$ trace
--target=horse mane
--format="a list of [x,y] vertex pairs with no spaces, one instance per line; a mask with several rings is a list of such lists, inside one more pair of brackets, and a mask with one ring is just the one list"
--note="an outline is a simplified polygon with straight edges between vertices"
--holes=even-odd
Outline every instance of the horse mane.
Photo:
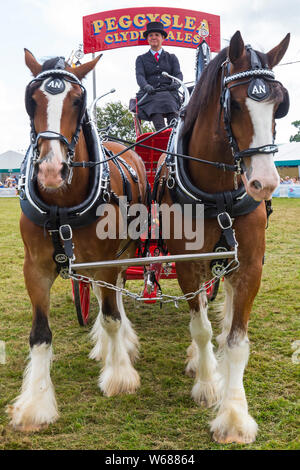
[[[187,107],[184,122],[182,133],[183,140],[187,143],[193,129],[196,120],[199,113],[207,111],[209,104],[211,104],[211,100],[216,88],[222,63],[226,60],[228,53],[228,47],[225,47],[212,59],[204,70],[199,80],[195,86],[195,88]],[[260,59],[263,67],[267,65],[267,56],[263,52],[255,51]]]
[[187,137],[187,135],[191,133],[195,122],[200,111],[205,111],[210,103],[217,83],[221,65],[226,60],[228,48],[227,47],[223,49],[212,59],[204,70],[199,80],[196,84],[192,95],[187,107],[185,116],[183,129],[182,133],[183,137]]

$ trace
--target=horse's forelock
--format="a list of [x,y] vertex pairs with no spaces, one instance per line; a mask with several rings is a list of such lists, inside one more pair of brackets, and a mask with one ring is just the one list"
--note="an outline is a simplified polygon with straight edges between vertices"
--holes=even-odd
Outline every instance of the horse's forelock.
[[55,69],[58,62],[61,58],[62,57],[57,57],[49,59],[48,59],[43,63],[42,67],[42,71],[45,71]]

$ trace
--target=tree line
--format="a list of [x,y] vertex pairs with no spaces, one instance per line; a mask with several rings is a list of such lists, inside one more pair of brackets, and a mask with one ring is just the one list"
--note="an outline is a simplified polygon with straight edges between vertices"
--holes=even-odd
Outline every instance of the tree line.
[[[105,106],[97,108],[97,125],[99,130],[105,130],[109,127],[108,134],[130,141],[135,141],[136,137],[133,114],[129,111],[128,107],[122,104],[120,100],[116,102],[108,102]],[[290,136],[290,142],[300,142],[300,120],[290,123],[297,128],[297,134]],[[141,125],[143,133],[149,132],[153,132],[154,130],[152,126],[149,122],[145,121]]]
[[[97,127],[100,132],[108,130],[108,134],[122,139],[134,142],[136,139],[136,134],[133,114],[129,111],[128,107],[122,104],[120,100],[116,102],[108,102],[105,106],[97,108]],[[155,131],[150,123],[144,121],[141,126],[142,128],[142,133]]]
[[296,141],[294,142],[300,142],[300,120],[298,120],[293,122],[292,121],[292,125],[296,127],[297,131],[297,132],[294,136],[290,136],[290,142]]

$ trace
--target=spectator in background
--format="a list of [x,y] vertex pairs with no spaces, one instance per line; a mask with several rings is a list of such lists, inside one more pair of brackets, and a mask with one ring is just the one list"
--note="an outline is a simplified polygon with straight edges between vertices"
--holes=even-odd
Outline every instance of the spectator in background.
[[289,176],[285,176],[285,177],[281,183],[282,184],[290,184],[292,182]]

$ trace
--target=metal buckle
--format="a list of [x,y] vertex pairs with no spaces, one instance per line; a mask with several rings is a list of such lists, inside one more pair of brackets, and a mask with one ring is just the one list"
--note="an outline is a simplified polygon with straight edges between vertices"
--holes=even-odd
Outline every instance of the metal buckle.
[[[67,241],[72,239],[72,229],[70,225],[66,224],[67,225],[61,225],[59,228],[59,233],[60,237],[63,241]],[[69,232],[69,237],[65,238],[63,232],[61,232],[65,229],[67,229]]]
[[100,184],[100,188],[104,202],[109,203],[111,198],[111,194],[109,190],[109,183],[110,181],[109,176],[102,178]]
[[17,189],[19,197],[22,200],[24,200],[26,196],[25,190],[26,178],[24,174],[22,174],[19,179]]
[[[232,220],[228,213],[226,212],[222,212],[217,215],[217,219],[220,227],[222,230],[228,229],[232,227]],[[229,225],[228,226],[224,226],[219,218],[224,215],[226,216],[229,223]]]
[[100,189],[105,190],[107,190],[108,189],[109,177],[102,177],[100,184]]
[[102,196],[103,200],[105,203],[109,203],[111,198],[111,195],[108,191],[104,191]]
[[267,154],[271,153],[275,154],[274,153],[278,152],[278,146],[275,144],[271,144],[269,145],[265,145],[257,148],[259,154],[260,153],[267,153]]
[[26,178],[25,174],[22,174],[19,179],[18,184],[18,190],[20,190],[24,188],[25,186]]
[[72,162],[72,161],[70,158],[68,164],[69,170],[68,181],[68,185],[70,185],[72,181],[73,173],[73,169],[74,168],[70,167],[70,162]]
[[167,181],[167,185],[168,189],[173,189],[175,186],[175,180],[173,176],[171,175],[170,174]]
[[[236,171],[235,171],[237,175],[241,175],[242,173],[242,169],[241,165],[242,161],[241,157],[237,157],[239,158],[235,158],[236,167]],[[234,152],[233,153],[234,155]]]
[[67,267],[63,268],[62,267],[59,273],[60,275],[63,279],[67,279],[70,278],[69,268]]

